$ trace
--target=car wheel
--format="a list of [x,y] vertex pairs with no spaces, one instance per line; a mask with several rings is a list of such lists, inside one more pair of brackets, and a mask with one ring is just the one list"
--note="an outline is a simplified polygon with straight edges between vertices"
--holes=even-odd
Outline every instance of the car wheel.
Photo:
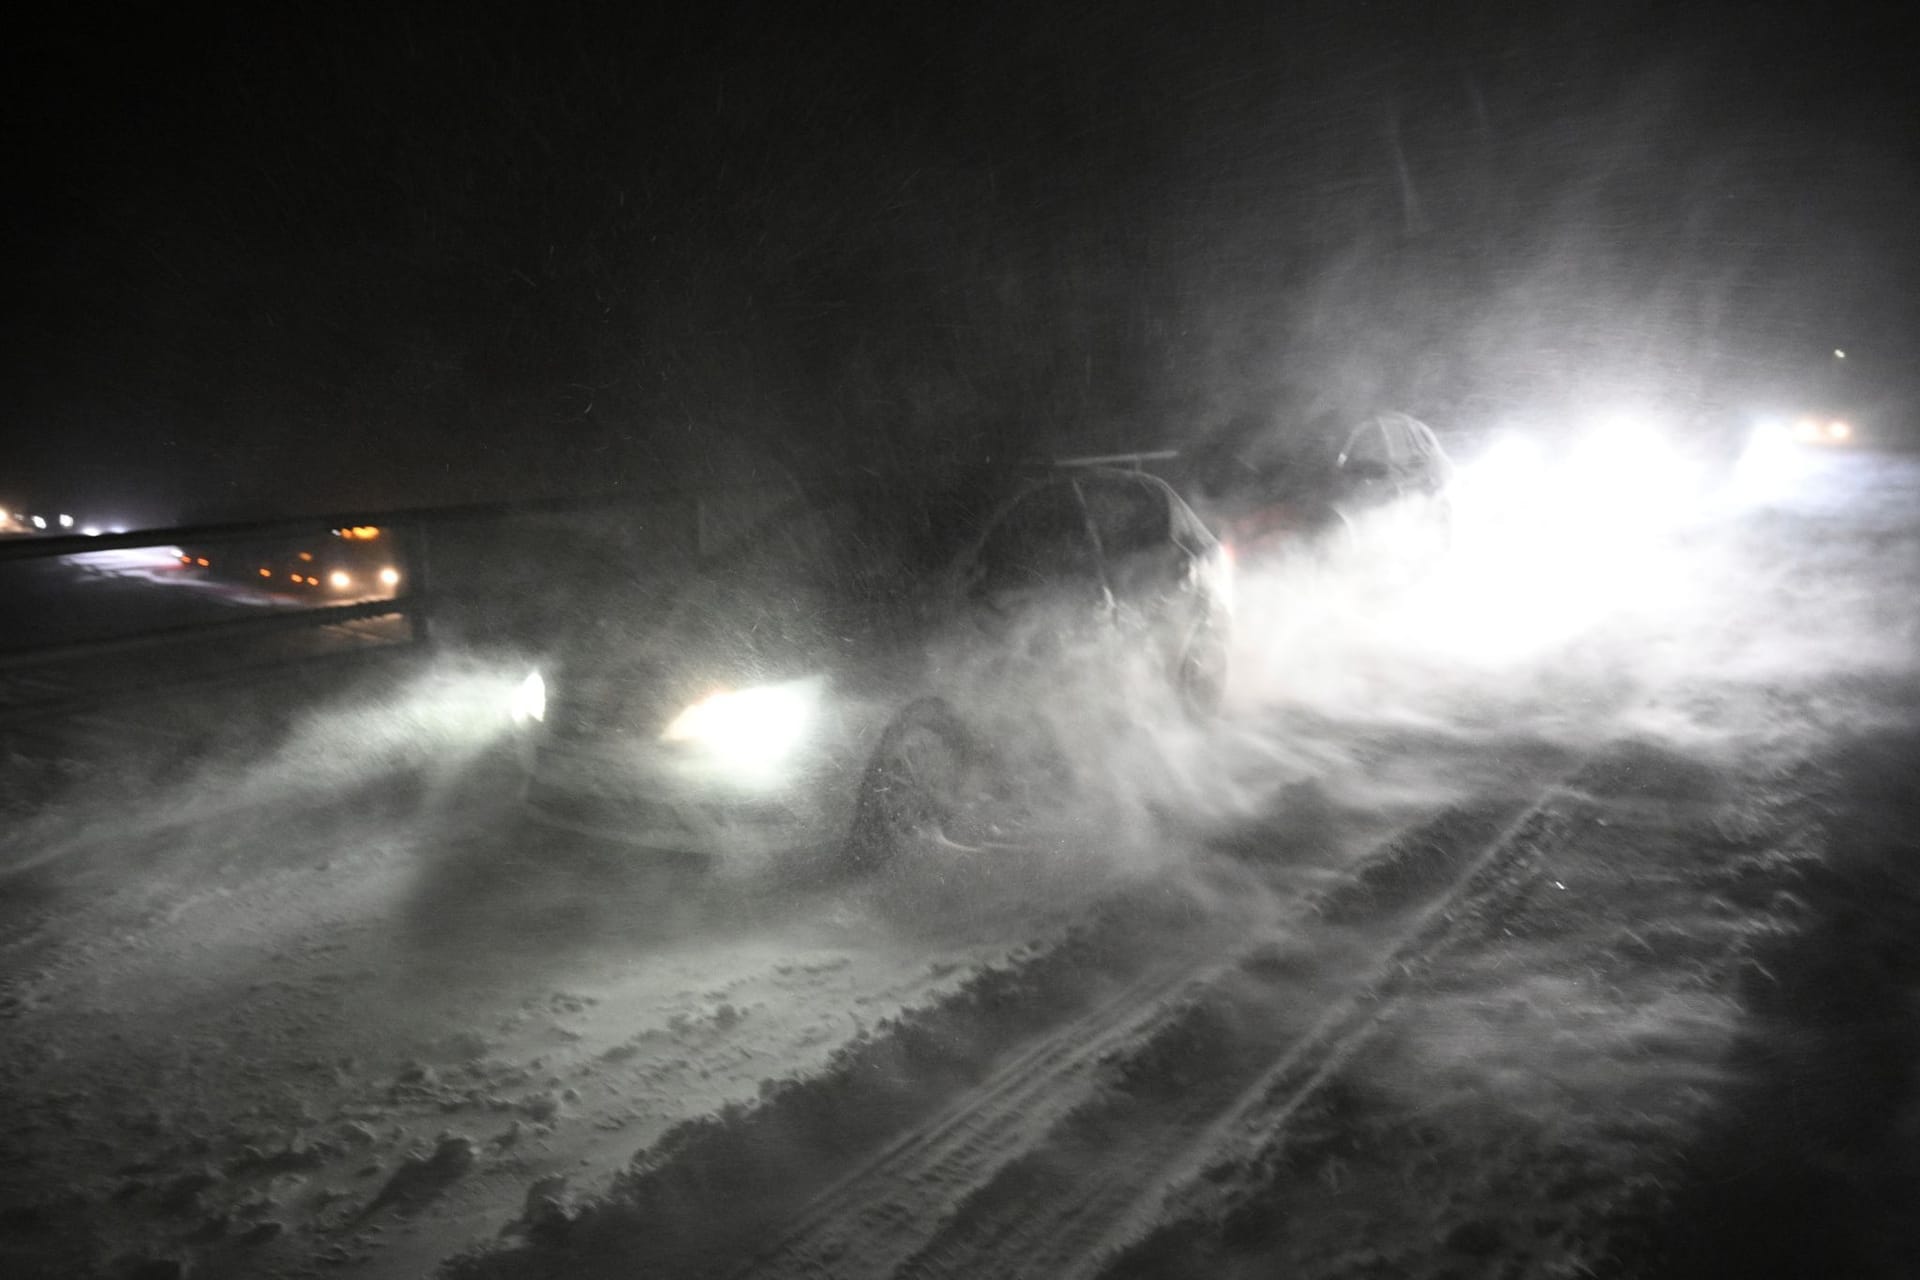
[[972,850],[964,831],[984,802],[985,754],[946,703],[930,698],[910,705],[886,729],[867,767],[848,840],[847,861],[854,870],[872,871],[907,856],[935,856]]

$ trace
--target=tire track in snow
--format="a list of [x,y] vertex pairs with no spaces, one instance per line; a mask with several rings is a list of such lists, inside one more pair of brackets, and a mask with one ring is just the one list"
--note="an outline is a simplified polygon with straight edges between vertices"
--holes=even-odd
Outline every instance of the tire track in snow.
[[936,1219],[952,1199],[1015,1156],[1050,1121],[1064,1114],[1090,1094],[1099,1060],[1168,1017],[1167,997],[1225,965],[1216,941],[1194,955],[1156,966],[1099,1007],[1067,1023],[1024,1050],[978,1088],[958,1098],[929,1123],[902,1136],[867,1164],[847,1175],[814,1202],[778,1245],[737,1274],[742,1277],[764,1275],[831,1276],[839,1280],[886,1272],[881,1259],[902,1257],[918,1243],[925,1222]]
[[[985,1205],[1060,1134],[1103,1106],[1116,1075],[1189,1031],[1196,1010],[1220,1003],[1275,951],[1321,923],[1384,916],[1398,923],[1457,889],[1463,861],[1475,865],[1537,797],[1509,780],[1492,792],[1456,799],[1350,862],[1330,888],[1303,897],[1291,862],[1240,866],[1242,880],[1274,879],[1258,890],[1239,882],[1224,897],[1235,909],[1195,910],[1197,902],[1160,890],[1120,895],[1052,946],[978,975],[957,992],[843,1046],[821,1074],[763,1086],[760,1102],[687,1122],[639,1155],[606,1195],[517,1247],[465,1255],[446,1269],[463,1280],[660,1273],[692,1276],[863,1277],[931,1263],[930,1246],[956,1243],[954,1206]],[[1222,1110],[1287,1047],[1278,1037],[1228,1065],[1199,1056],[1202,1110],[1161,1109],[1189,1136]],[[1059,1195],[1004,1206],[1008,1217],[1053,1221]],[[1138,1163],[1105,1194],[1123,1208],[1140,1183]],[[1190,1140],[1174,1131],[1151,1148],[1174,1159]],[[1007,1273],[1027,1271],[1032,1258],[1019,1257]],[[1180,1058],[1167,1058],[1159,1066],[1184,1071]]]
[[[1042,1247],[1046,1239],[1077,1239],[1090,1222],[1087,1190],[1109,1198],[1126,1195],[1153,1160],[1171,1158],[1222,1106],[1232,1106],[1234,1090],[1286,1047],[1287,1035],[1251,1045],[1255,1056],[1237,1064],[1210,1063],[1212,1091],[1163,1110],[1152,1140],[1125,1169],[1048,1169],[1047,1142],[1103,1106],[1102,1080],[1156,1045],[1190,1035],[1195,1014],[1204,1021],[1213,995],[1271,947],[1272,939],[1319,919],[1340,919],[1371,906],[1388,911],[1450,884],[1430,864],[1452,867],[1468,856],[1468,869],[1450,881],[1456,891],[1512,843],[1513,834],[1543,803],[1483,798],[1444,810],[1387,842],[1335,885],[1281,917],[1213,939],[1179,965],[1157,967],[1099,1008],[1051,1033],[979,1087],[953,1100],[934,1121],[909,1133],[819,1197],[778,1244],[737,1275],[741,1277],[869,1277],[910,1275],[1054,1273],[1075,1255]],[[970,1222],[1006,1245],[986,1256],[951,1230],[990,1200],[1001,1207]],[[1416,915],[1424,922],[1438,906]]]
[[[888,1274],[924,1280],[973,1275],[1062,1277],[1095,1273],[1114,1250],[1158,1221],[1168,1196],[1241,1147],[1267,1139],[1368,1040],[1397,1004],[1404,977],[1460,928],[1473,929],[1524,875],[1526,863],[1565,834],[1553,803],[1566,792],[1551,786],[1475,851],[1444,891],[1407,911],[1377,964],[1335,992],[1304,1036],[1266,1036],[1238,1027],[1195,1045],[1191,1027],[1172,1048],[1175,1059],[1210,1049],[1212,1067],[1201,1080],[1169,1097],[1118,1090],[1098,1095],[1056,1122],[1046,1136],[960,1203],[924,1246]],[[1204,992],[1192,1024],[1253,1013],[1261,992],[1216,990]],[[1369,879],[1364,870],[1322,901],[1324,915],[1345,916]],[[1170,1048],[1149,1038],[1131,1047],[1129,1057],[1165,1056]],[[1370,868],[1392,867],[1392,858],[1370,862]]]

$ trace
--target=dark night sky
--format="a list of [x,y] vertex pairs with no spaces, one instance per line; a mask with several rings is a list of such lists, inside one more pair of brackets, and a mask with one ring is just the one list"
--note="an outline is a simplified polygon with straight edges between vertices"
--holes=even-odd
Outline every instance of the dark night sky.
[[1389,401],[1435,415],[1469,398],[1635,378],[1671,395],[1763,386],[1838,344],[1890,384],[1914,346],[1920,166],[1900,7],[1232,3],[1177,18],[1166,4],[884,6],[554,7],[482,20],[297,7],[200,22],[157,10],[138,23],[80,6],[9,52],[9,272],[0,500],[168,519],[410,504],[648,483],[717,426],[818,465],[1002,453],[1044,424],[1093,439],[1156,440],[1280,389],[1333,402]]

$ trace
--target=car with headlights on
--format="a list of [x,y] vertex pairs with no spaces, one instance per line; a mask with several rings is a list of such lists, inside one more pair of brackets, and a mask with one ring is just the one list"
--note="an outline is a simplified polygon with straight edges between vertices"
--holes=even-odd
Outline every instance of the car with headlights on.
[[523,719],[535,720],[524,807],[536,823],[652,849],[747,861],[796,852],[874,866],[909,844],[929,849],[977,847],[989,830],[1005,834],[1020,800],[1111,720],[1135,714],[1125,697],[1191,719],[1217,709],[1224,688],[1231,622],[1228,568],[1216,538],[1165,481],[1137,470],[1093,465],[1031,473],[958,495],[909,494],[887,486],[799,493],[770,504],[722,549],[691,564],[676,582],[594,602],[576,633],[523,690]]

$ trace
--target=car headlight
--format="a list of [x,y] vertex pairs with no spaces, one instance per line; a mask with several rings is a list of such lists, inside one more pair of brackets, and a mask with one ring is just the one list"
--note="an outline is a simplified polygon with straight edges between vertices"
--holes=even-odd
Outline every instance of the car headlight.
[[717,760],[749,768],[770,766],[786,756],[803,738],[814,715],[818,694],[818,680],[809,679],[743,689],[718,689],[684,708],[670,721],[660,736],[662,741],[697,746],[713,754]]
[[543,678],[540,672],[536,670],[529,673],[515,690],[509,702],[509,712],[514,724],[543,721],[546,707],[546,692]]

